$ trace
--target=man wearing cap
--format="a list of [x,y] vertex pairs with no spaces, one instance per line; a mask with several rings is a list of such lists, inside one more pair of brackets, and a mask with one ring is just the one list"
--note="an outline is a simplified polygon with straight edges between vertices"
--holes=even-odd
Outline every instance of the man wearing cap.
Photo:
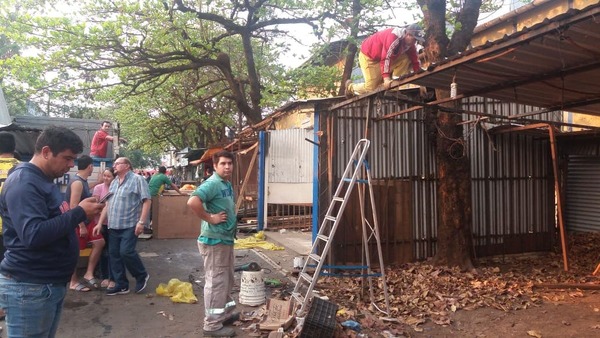
[[398,27],[386,29],[375,33],[364,40],[361,46],[359,56],[359,62],[365,82],[354,84],[350,79],[346,83],[346,94],[349,98],[354,95],[360,95],[377,89],[382,83],[386,89],[390,87],[392,80],[392,75],[397,77],[410,72],[412,65],[412,71],[417,72],[421,70],[415,44],[417,41],[422,44],[424,41],[424,32],[418,24],[412,24],[406,27]]

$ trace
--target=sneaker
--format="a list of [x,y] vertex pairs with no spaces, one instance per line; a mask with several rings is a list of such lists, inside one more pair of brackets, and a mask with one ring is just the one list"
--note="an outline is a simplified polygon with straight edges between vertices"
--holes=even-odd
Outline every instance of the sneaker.
[[106,292],[106,295],[110,296],[115,295],[122,295],[126,294],[130,292],[129,288],[125,287],[126,288],[120,288],[114,287],[116,288],[108,288]]
[[209,331],[203,330],[203,333],[204,337],[232,337],[236,335],[236,334],[234,329],[230,327],[222,327],[221,329],[214,331]]
[[137,281],[136,286],[136,293],[140,293],[141,292],[146,288],[150,275],[147,273],[145,278],[143,280]]

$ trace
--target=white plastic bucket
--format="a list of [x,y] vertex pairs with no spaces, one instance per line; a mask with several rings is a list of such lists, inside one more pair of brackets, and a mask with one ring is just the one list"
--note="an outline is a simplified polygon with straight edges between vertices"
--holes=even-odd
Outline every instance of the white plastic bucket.
[[242,304],[252,306],[256,306],[264,304],[266,300],[265,288],[263,271],[243,271],[241,277],[241,281],[239,297],[239,303]]
[[304,267],[305,261],[303,256],[296,256],[298,257],[294,257],[293,263],[293,267],[297,269],[301,269]]

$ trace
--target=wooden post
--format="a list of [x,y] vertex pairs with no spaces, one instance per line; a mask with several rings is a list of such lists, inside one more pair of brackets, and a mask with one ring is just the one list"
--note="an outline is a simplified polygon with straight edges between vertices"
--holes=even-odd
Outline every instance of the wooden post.
[[255,150],[250,162],[249,166],[243,181],[236,203],[235,211],[236,213],[237,214],[242,201],[247,182],[248,181],[254,165],[255,161],[256,160],[259,148],[258,146],[258,142],[252,147],[255,147]]
[[550,140],[552,160],[554,175],[555,193],[557,197],[557,214],[559,226],[561,240],[561,244],[563,256],[564,271],[568,271],[568,262],[567,249],[565,235],[565,229],[563,216],[562,199],[562,195],[559,180],[558,157],[555,140],[554,127],[550,125],[548,125],[549,136]]

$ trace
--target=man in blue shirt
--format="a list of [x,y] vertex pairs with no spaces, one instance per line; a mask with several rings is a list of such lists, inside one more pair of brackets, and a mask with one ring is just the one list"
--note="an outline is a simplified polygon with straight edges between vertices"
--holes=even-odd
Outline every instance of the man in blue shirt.
[[227,151],[219,151],[213,155],[214,173],[195,190],[187,203],[188,207],[198,216],[202,219],[201,226],[201,233],[198,239],[198,247],[203,260],[205,275],[204,297],[205,313],[203,331],[204,337],[231,337],[236,335],[233,328],[224,326],[232,323],[239,318],[239,313],[234,313],[236,303],[231,297],[231,293],[234,282],[234,257],[233,246],[237,228],[237,220],[232,186],[229,180],[233,170],[234,155]]
[[7,250],[4,260],[0,264],[0,307],[6,310],[6,324],[9,337],[55,337],[69,280],[76,266],[79,255],[79,247],[74,228],[87,219],[92,219],[104,208],[94,196],[83,200],[71,210],[53,180],[62,176],[74,166],[74,161],[83,148],[82,140],[72,131],[63,127],[50,126],[41,133],[36,142],[34,155],[30,162],[20,164],[8,177],[3,186],[0,196],[0,214],[3,219],[4,243]]
[[[126,273],[126,268],[136,280],[135,292],[140,293],[146,288],[149,276],[136,249],[137,237],[142,233],[148,218],[151,205],[150,195],[148,185],[143,177],[132,172],[132,164],[127,157],[118,157],[114,163],[114,169],[116,176],[110,185],[109,192],[113,194],[108,200],[107,208],[102,213],[97,224],[93,230],[95,236],[100,234],[102,224],[108,224],[109,242],[109,259],[111,272],[115,282],[115,287],[107,289],[107,295],[120,295],[129,293],[129,283]],[[108,222],[104,221],[108,218]]]

